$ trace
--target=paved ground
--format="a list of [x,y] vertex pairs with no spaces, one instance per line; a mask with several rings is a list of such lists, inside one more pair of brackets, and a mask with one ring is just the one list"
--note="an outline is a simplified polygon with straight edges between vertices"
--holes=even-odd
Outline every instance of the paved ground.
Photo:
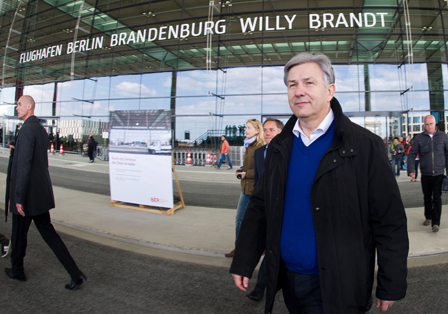
[[[73,156],[60,157],[52,156],[50,161],[53,180],[68,184],[72,180],[78,188],[70,189],[61,187],[55,184],[56,208],[51,214],[60,222],[56,226],[80,267],[90,279],[79,291],[69,292],[63,287],[70,279],[38,234],[34,226],[30,228],[29,245],[25,265],[28,278],[26,282],[12,281],[1,270],[9,265],[9,259],[0,259],[0,313],[220,313],[263,313],[263,304],[254,304],[244,298],[244,293],[235,288],[228,272],[230,260],[222,257],[222,253],[232,247],[234,210],[230,208],[213,208],[192,206],[168,216],[109,207],[109,197],[103,193],[86,193],[82,188],[87,185],[90,192],[96,186],[104,186],[104,176],[108,174],[107,163],[101,162],[88,164],[85,158]],[[408,297],[394,306],[390,313],[448,313],[448,275],[448,254],[436,254],[446,250],[448,229],[443,229],[436,235],[421,225],[421,208],[407,208],[412,251],[417,252],[425,251],[426,257],[413,257],[410,261]],[[204,185],[220,183],[221,189],[217,189],[223,198],[230,197],[228,186],[239,189],[230,172],[194,167],[177,167],[181,185],[189,185],[193,194],[204,194]],[[399,182],[403,197],[411,202],[421,202],[421,191],[418,183],[411,183],[405,178],[400,178]],[[287,313],[280,295],[276,303],[275,313]],[[0,231],[10,234],[10,221],[6,224],[0,221]],[[206,202],[221,200],[212,189]],[[4,189],[4,174],[0,174],[0,191]]]
[[[29,279],[25,282],[20,282],[7,278],[3,271],[0,274],[0,306],[2,314],[105,313],[128,313],[132,314],[149,313],[205,313],[239,313],[244,314],[263,313],[263,304],[255,304],[244,298],[244,293],[235,288],[226,267],[215,267],[155,257],[113,248],[108,245],[102,245],[76,237],[60,234],[80,267],[88,276],[88,282],[78,291],[68,291],[62,286],[69,281],[68,276],[38,234],[34,226],[30,228],[29,247],[25,261],[26,273]],[[409,284],[408,295],[404,300],[397,302],[391,310],[391,314],[436,314],[448,313],[448,303],[446,299],[448,292],[448,263],[430,266],[410,268],[408,280]],[[287,313],[280,294],[276,301],[275,313]],[[0,259],[0,268],[9,267],[9,259]]]

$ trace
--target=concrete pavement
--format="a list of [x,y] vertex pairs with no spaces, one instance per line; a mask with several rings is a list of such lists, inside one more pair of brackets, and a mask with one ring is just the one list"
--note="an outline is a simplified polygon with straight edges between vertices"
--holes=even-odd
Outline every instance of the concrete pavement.
[[[110,245],[130,250],[150,250],[153,255],[170,258],[176,256],[176,259],[192,262],[227,267],[231,261],[223,256],[233,248],[235,233],[234,226],[235,208],[226,209],[188,206],[177,211],[171,216],[115,207],[110,206],[110,197],[102,195],[54,187],[56,202],[56,208],[50,212],[58,230],[83,238],[99,242],[109,239]],[[448,262],[448,215],[442,215],[441,230],[434,234],[429,227],[422,226],[423,216],[423,208],[406,208],[410,242],[410,253],[409,266],[415,266]],[[177,170],[182,186],[190,181],[201,180],[219,181],[223,184],[240,184],[234,179],[232,171],[218,170],[208,167],[194,167],[178,166]],[[77,155],[66,154],[65,156],[50,155],[49,160],[50,165],[56,167],[68,167],[89,173],[94,172],[108,173],[108,162],[99,161],[89,164],[87,159]],[[6,178],[5,173],[0,173],[0,191],[4,191]],[[443,205],[443,212],[447,213],[448,205]],[[0,154],[0,158],[7,158],[7,154]],[[405,176],[397,180],[409,180]],[[5,200],[1,196],[0,203]]]

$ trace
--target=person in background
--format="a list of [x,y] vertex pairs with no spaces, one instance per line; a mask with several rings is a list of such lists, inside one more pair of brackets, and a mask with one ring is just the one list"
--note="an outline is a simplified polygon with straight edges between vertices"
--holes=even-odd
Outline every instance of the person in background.
[[[241,180],[241,192],[238,203],[235,220],[235,232],[236,230],[235,243],[237,242],[242,221],[252,192],[254,188],[254,177],[255,173],[254,166],[254,154],[256,150],[265,144],[263,127],[260,121],[256,119],[251,119],[247,121],[245,129],[246,137],[244,141],[244,145],[246,149],[243,158],[243,164],[241,168],[235,171],[235,176]],[[233,257],[234,251],[234,249],[230,252],[224,255],[229,258]]]
[[432,232],[438,232],[440,227],[440,221],[442,209],[441,192],[443,180],[445,176],[445,170],[448,174],[448,139],[447,135],[436,127],[436,121],[434,115],[427,115],[424,119],[424,123],[425,131],[415,136],[408,158],[408,175],[415,180],[415,160],[418,155],[420,162],[421,178],[421,182],[424,199],[424,211],[425,219],[422,225],[427,226],[432,225]]
[[[263,124],[264,137],[266,144],[260,148],[255,151],[254,157],[255,167],[254,182],[254,186],[256,185],[263,171],[264,162],[266,154],[269,144],[273,138],[281,132],[284,126],[283,122],[277,119],[271,118],[267,118]],[[258,272],[257,281],[256,285],[252,292],[246,295],[248,299],[255,302],[259,302],[263,298],[266,286],[266,262],[264,258],[261,264]]]
[[404,149],[405,149],[403,156],[404,155],[403,165],[402,169],[405,170],[407,170],[407,163],[408,153],[410,145],[411,140],[410,136],[406,136],[406,140],[404,145]]
[[95,158],[96,150],[98,144],[92,134],[90,134],[89,137],[87,144],[88,144],[88,155],[90,160],[88,161],[91,163],[93,163]]
[[229,144],[224,135],[222,135],[221,138],[221,142],[220,151],[221,157],[219,162],[217,166],[218,171],[219,170],[221,166],[224,159],[225,158],[226,158],[228,165],[228,169],[226,170],[229,170],[233,168],[229,156]]
[[[412,178],[411,176],[411,182],[417,182],[418,175],[418,171],[420,160],[419,161],[419,156],[418,153],[415,159],[415,176]],[[410,142],[407,152],[407,158],[409,155],[410,151],[412,147],[415,136],[414,137]]]
[[[406,151],[405,149],[402,155],[402,159],[400,167],[401,170],[405,170],[404,169],[405,153]],[[406,149],[406,143],[404,139],[404,137],[399,137],[399,141],[403,146]]]
[[403,156],[404,151],[404,147],[403,146],[399,141],[398,137],[395,137],[393,143],[392,143],[390,148],[390,152],[392,156],[392,168],[394,175],[395,175],[397,179],[400,175],[401,164]]

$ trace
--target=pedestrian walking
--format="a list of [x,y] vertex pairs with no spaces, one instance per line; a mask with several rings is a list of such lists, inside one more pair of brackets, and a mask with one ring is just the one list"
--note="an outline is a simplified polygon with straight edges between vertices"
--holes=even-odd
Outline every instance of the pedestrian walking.
[[438,129],[436,125],[435,117],[431,115],[427,115],[424,119],[424,123],[425,131],[415,136],[412,147],[409,153],[408,160],[408,174],[412,179],[416,179],[415,160],[418,156],[420,160],[421,180],[422,189],[424,197],[424,211],[425,219],[422,225],[427,226],[432,225],[432,232],[438,232],[440,227],[440,221],[442,209],[441,194],[442,185],[445,174],[445,170],[448,174],[448,138],[446,134]]
[[403,144],[401,144],[398,138],[399,137],[395,137],[393,143],[392,143],[390,148],[390,152],[392,156],[392,169],[395,176],[397,179],[400,175],[401,165],[403,157],[404,149]]
[[[256,185],[263,172],[264,161],[269,144],[273,138],[281,132],[284,126],[284,125],[280,120],[272,118],[267,118],[263,124],[264,137],[266,144],[260,148],[257,149],[254,154],[254,161],[255,165],[254,172],[254,186]],[[246,295],[248,299],[255,302],[259,302],[263,298],[265,291],[267,282],[266,269],[266,261],[263,257],[263,260],[258,271],[257,282],[252,292]]]
[[[235,245],[238,238],[241,225],[251,194],[254,189],[254,154],[256,150],[265,144],[263,133],[263,127],[260,121],[256,119],[251,119],[247,121],[245,129],[246,137],[244,141],[244,145],[246,149],[243,158],[243,163],[242,167],[235,171],[236,178],[241,180],[241,192],[238,203],[235,220]],[[230,258],[234,256],[234,249],[230,252],[224,255]]]
[[92,163],[93,163],[95,158],[96,150],[98,144],[92,134],[90,134],[89,137],[88,142],[87,140],[88,150],[89,162]]
[[5,272],[10,278],[22,281],[26,280],[24,268],[24,259],[26,252],[28,231],[32,221],[35,225],[42,237],[69,274],[72,281],[64,287],[70,290],[74,290],[80,287],[87,279],[76,264],[62,240],[56,232],[51,222],[49,210],[55,207],[53,191],[48,169],[48,157],[47,153],[48,135],[34,114],[35,104],[34,99],[30,96],[23,96],[18,99],[16,110],[18,118],[24,121],[16,139],[12,164],[11,175],[7,183],[7,188],[10,200],[9,209],[13,216],[11,243],[12,250],[11,255],[12,268],[5,268]]
[[219,162],[217,166],[218,171],[219,170],[221,166],[224,159],[225,158],[226,158],[228,165],[228,169],[226,170],[229,170],[233,168],[229,156],[229,148],[230,150],[229,144],[224,135],[222,135],[221,138],[220,152],[221,156]]

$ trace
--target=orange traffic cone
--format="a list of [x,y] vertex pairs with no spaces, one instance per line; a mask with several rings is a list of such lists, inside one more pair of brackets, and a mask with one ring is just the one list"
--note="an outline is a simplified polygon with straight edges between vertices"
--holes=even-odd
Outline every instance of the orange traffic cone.
[[190,165],[192,165],[192,161],[190,153],[190,151],[188,151],[187,156],[186,165],[192,166]]
[[63,144],[61,144],[60,147],[60,152],[59,150],[60,155],[63,155],[64,153],[63,148]]
[[55,153],[54,148],[54,146],[52,142],[51,144],[50,153],[54,154]]
[[206,157],[206,166],[212,166],[211,156],[209,151],[208,150]]

